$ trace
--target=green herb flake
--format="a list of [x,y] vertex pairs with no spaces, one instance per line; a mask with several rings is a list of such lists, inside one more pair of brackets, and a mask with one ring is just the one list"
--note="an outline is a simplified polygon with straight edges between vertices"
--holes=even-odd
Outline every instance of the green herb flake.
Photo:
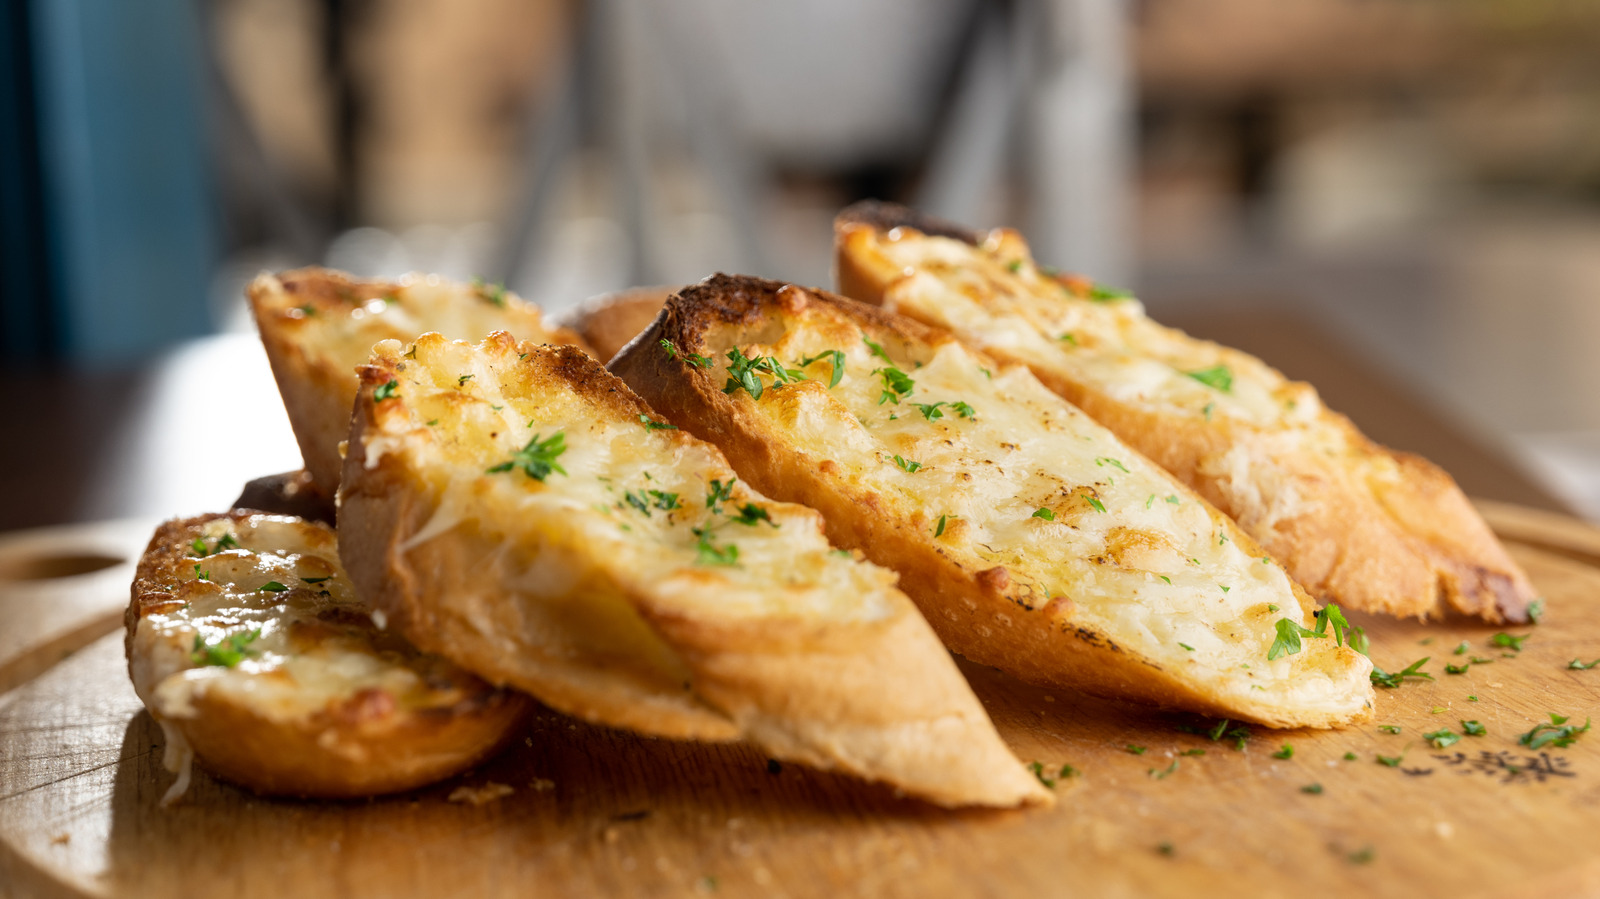
[[948,404],[942,401],[937,403],[927,404],[918,403],[912,404],[920,410],[925,419],[930,421],[942,419],[944,416],[940,408]]
[[1436,748],[1441,749],[1446,748],[1460,741],[1461,737],[1448,728],[1443,728],[1423,734],[1423,738],[1429,742]]
[[1313,783],[1302,786],[1299,790],[1303,793],[1313,795],[1320,795],[1324,793],[1324,787],[1319,783]]
[[914,390],[915,381],[902,371],[893,367],[887,367],[874,370],[874,374],[880,375],[884,383],[884,388],[879,397],[878,406],[890,401],[897,404]]
[[668,423],[656,421],[646,414],[641,413],[638,417],[640,422],[647,431],[662,430],[675,430],[679,428],[676,425]]
[[1133,294],[1129,290],[1098,285],[1091,285],[1088,291],[1088,299],[1095,302],[1108,302],[1133,298]]
[[1520,652],[1522,648],[1522,643],[1532,635],[1513,635],[1502,632],[1494,635],[1491,641],[1494,646],[1508,648],[1514,652]]
[[1016,273],[1020,272],[1023,264],[1022,260],[1018,259],[1019,260],[1013,260],[1006,265],[1009,272]]
[[1194,647],[1191,646],[1185,643],[1179,642],[1178,645],[1185,650],[1191,652],[1195,651]]
[[1158,575],[1159,578],[1169,585],[1173,584],[1170,577],[1165,575]]
[[1048,521],[1054,521],[1056,516],[1054,512],[1050,509],[1045,507],[1040,507],[1032,513],[1031,517],[1042,519]]
[[733,522],[753,527],[763,521],[775,528],[779,525],[772,521],[766,508],[751,503],[747,503],[739,509],[738,515],[730,518]]
[[1233,381],[1231,370],[1225,365],[1219,365],[1208,368],[1194,371],[1184,372],[1187,376],[1209,387],[1225,393],[1231,392]]
[[1064,342],[1073,345],[1079,345],[1074,333],[1068,332],[1062,334],[1058,337],[1058,341]]
[[1379,729],[1390,734],[1398,734],[1402,732],[1402,728],[1400,725],[1384,724],[1379,726]]
[[1170,504],[1177,505],[1181,503],[1181,501],[1177,495],[1170,495],[1164,500]]
[[1356,753],[1352,751],[1348,751],[1343,755],[1344,760],[1349,761],[1355,761],[1359,759]]
[[1094,461],[1097,466],[1104,467],[1108,466],[1113,467],[1125,473],[1131,473],[1120,460],[1110,457],[1097,457]]
[[838,386],[845,371],[845,353],[841,350],[835,349],[826,351],[802,359],[799,364],[799,368],[805,368],[818,361],[825,359],[829,360],[831,367],[831,377],[828,385],[830,389]]
[[1584,726],[1568,725],[1569,718],[1552,713],[1550,716],[1551,722],[1538,724],[1528,732],[1519,736],[1518,743],[1536,751],[1548,745],[1564,748],[1571,745],[1577,738],[1590,729],[1591,721],[1587,717]]
[[1461,720],[1461,725],[1464,735],[1469,736],[1483,736],[1487,734],[1486,727],[1476,720]]
[[1148,747],[1135,744],[1129,744],[1125,746],[1125,751],[1131,754],[1138,755],[1143,755],[1148,751]]
[[381,402],[398,396],[398,380],[392,379],[386,383],[375,388],[373,392],[373,396],[374,402]]
[[564,431],[559,431],[543,441],[537,432],[522,449],[514,452],[510,460],[487,469],[487,473],[499,473],[521,468],[528,477],[543,482],[552,472],[567,475],[566,470],[554,461],[565,452]]
[[1084,494],[1083,496],[1092,507],[1097,511],[1103,513],[1107,511],[1105,505],[1095,496]]
[[458,387],[464,386],[466,382],[474,378],[473,374],[460,375],[458,379]]
[[1567,667],[1571,670],[1588,670],[1600,665],[1600,658],[1588,663],[1584,663],[1578,659],[1573,659]]
[[709,356],[691,353],[683,355],[670,340],[663,338],[658,343],[670,358],[681,359],[692,367],[704,369],[714,367],[715,361]]
[[1451,665],[1447,664],[1444,669],[1447,674],[1456,675],[1464,674],[1468,671],[1470,666],[1465,664],[1461,665]]
[[1271,661],[1285,654],[1291,655],[1299,653],[1303,649],[1302,638],[1325,638],[1327,634],[1308,629],[1287,618],[1281,618],[1275,624],[1276,638],[1270,647],[1267,658]]
[[1363,865],[1370,864],[1375,858],[1375,850],[1370,846],[1366,846],[1347,855],[1347,860],[1353,864]]
[[896,453],[893,457],[893,459],[897,467],[908,473],[914,473],[924,467],[921,463],[911,460],[906,459]]
[[715,513],[720,511],[720,505],[731,498],[732,489],[737,482],[737,478],[732,478],[725,484],[719,479],[712,479],[709,483],[708,490],[705,500],[705,507]]
[[233,668],[246,658],[250,651],[248,646],[261,636],[260,627],[246,632],[237,632],[227,636],[216,643],[210,643],[196,632],[190,654],[191,662],[198,666],[212,666]]
[[693,528],[692,531],[697,538],[697,553],[695,564],[717,566],[733,566],[738,564],[739,552],[737,545],[731,544],[721,547],[716,546],[712,539],[712,531],[708,528]]
[[1284,744],[1279,751],[1272,753],[1272,757],[1277,759],[1286,760],[1292,758],[1294,754],[1294,750],[1291,744]]
[[320,584],[331,579],[331,576],[326,576],[322,577],[302,577],[301,579],[304,583],[311,584]]
[[1064,764],[1054,773],[1048,771],[1041,762],[1035,761],[1026,766],[1042,784],[1049,789],[1054,789],[1057,783],[1078,775],[1078,770],[1069,764]]
[[1453,651],[1453,654],[1458,655],[1466,654],[1470,650],[1470,645],[1468,641],[1462,640]]
[[1180,764],[1180,759],[1174,758],[1166,768],[1162,769],[1149,769],[1147,773],[1152,779],[1161,780],[1177,772]]
[[1168,841],[1164,841],[1156,845],[1156,851],[1163,856],[1167,857],[1171,857],[1175,855],[1175,849],[1174,844]]
[[863,334],[862,340],[869,350],[871,355],[878,357],[892,364],[893,361],[887,353],[881,344]]
[[1178,754],[1181,756],[1203,756],[1206,754],[1206,750],[1202,748],[1191,748],[1183,750]]
[[957,517],[946,514],[942,514],[939,518],[933,536],[938,537],[942,536],[946,529],[947,522],[950,518]]
[[1480,701],[1476,695],[1470,695],[1467,697],[1467,701],[1476,702]]
[[1378,763],[1388,767],[1395,768],[1399,767],[1403,760],[1403,755],[1399,756],[1391,756],[1377,755],[1376,760]]
[[503,285],[496,283],[487,283],[479,278],[473,278],[472,285],[480,298],[502,308],[506,305],[506,290]]
[[1425,656],[1399,672],[1391,674],[1375,665],[1370,675],[1371,683],[1375,686],[1392,689],[1397,688],[1407,679],[1418,679],[1433,680],[1433,676],[1421,671],[1421,667],[1431,659]]
[[267,582],[256,589],[256,592],[265,592],[278,593],[285,592],[290,588],[275,580]]
[[1544,598],[1540,597],[1535,599],[1528,605],[1526,610],[1530,622],[1536,625],[1540,623],[1544,613],[1545,602]]

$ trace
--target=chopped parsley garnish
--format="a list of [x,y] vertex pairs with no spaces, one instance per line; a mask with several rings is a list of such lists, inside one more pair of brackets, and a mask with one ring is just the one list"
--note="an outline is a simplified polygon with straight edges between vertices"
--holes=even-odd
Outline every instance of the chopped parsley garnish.
[[1175,855],[1175,845],[1169,841],[1163,841],[1157,845],[1156,850],[1162,855],[1168,857]]
[[1180,499],[1175,495],[1170,495],[1164,500],[1170,504],[1177,505],[1181,503]]
[[256,592],[265,592],[278,593],[285,592],[290,588],[275,580],[269,581],[257,588]]
[[208,549],[203,537],[198,537],[191,543],[190,547],[195,556],[202,557],[222,552],[228,549],[237,549],[241,546],[232,535],[226,533],[216,539],[215,547]]
[[1085,500],[1097,511],[1102,513],[1106,512],[1106,508],[1102,502],[1097,497],[1087,494],[1083,494]]
[[804,358],[800,361],[799,366],[804,368],[822,359],[829,359],[832,368],[829,389],[836,387],[840,382],[845,369],[845,356],[842,350],[835,349],[822,352],[810,357]]
[[1570,718],[1551,713],[1551,722],[1538,724],[1530,731],[1519,736],[1518,743],[1536,751],[1547,745],[1552,745],[1563,748],[1569,746],[1581,735],[1590,729],[1591,721],[1588,717],[1582,727],[1567,724]]
[[1190,748],[1177,753],[1181,756],[1202,756],[1206,754],[1206,750],[1202,748]]
[[1180,760],[1175,757],[1165,769],[1149,769],[1147,773],[1153,779],[1159,780],[1164,779],[1179,770]]
[[644,489],[636,491],[626,491],[624,495],[627,503],[648,517],[651,515],[652,510],[672,511],[682,507],[678,493],[668,492],[652,489]]
[[714,513],[720,511],[720,504],[730,499],[733,487],[737,482],[737,478],[732,478],[725,485],[718,479],[712,479],[709,483],[709,487],[705,501],[706,508],[711,509]]
[[709,356],[692,353],[682,354],[670,340],[664,338],[659,341],[660,345],[670,358],[681,359],[692,367],[697,368],[712,368],[716,362]]
[[869,348],[871,355],[876,356],[892,364],[893,361],[884,349],[882,345],[874,341],[864,334],[862,338],[863,343]]
[[1302,786],[1300,790],[1303,794],[1319,795],[1325,792],[1323,786],[1319,783],[1313,783]]
[[1343,756],[1344,760],[1349,761],[1354,761],[1358,760],[1357,754],[1352,751],[1348,751]]
[[771,519],[767,509],[752,503],[746,503],[740,508],[737,516],[729,517],[733,522],[753,527],[763,521],[775,528],[779,525]]
[[911,460],[906,459],[896,453],[893,457],[896,466],[908,473],[914,473],[924,467],[921,463]]
[[1129,290],[1098,285],[1091,285],[1088,289],[1087,298],[1096,302],[1107,302],[1132,298],[1133,294]]
[[551,437],[541,441],[540,435],[536,433],[522,449],[513,453],[511,460],[487,469],[488,473],[506,472],[520,467],[527,476],[542,482],[553,472],[567,475],[567,471],[554,461],[565,452],[564,431],[558,431]]
[[197,562],[193,567],[193,568],[196,579],[202,581],[209,581],[210,577],[209,572],[202,571],[200,566]]
[[1270,647],[1267,658],[1271,661],[1285,654],[1293,655],[1298,653],[1303,649],[1302,638],[1325,638],[1326,634],[1305,628],[1288,618],[1281,618],[1275,624],[1276,638]]
[[641,413],[638,417],[641,424],[648,430],[673,430],[678,429],[676,425],[668,423],[656,421],[646,414]]
[[458,382],[458,386],[464,386],[466,382],[474,378],[474,374],[459,375]]
[[1203,409],[1204,420],[1208,422],[1212,420],[1212,414],[1214,410],[1215,404],[1214,402],[1208,402]]
[[946,514],[942,514],[938,519],[934,535],[936,537],[942,536],[946,529],[947,521],[952,518],[957,517]]
[[476,277],[471,283],[479,297],[498,307],[504,307],[506,291],[503,285],[496,283],[487,283]]
[[1096,465],[1101,467],[1108,466],[1114,467],[1126,473],[1131,473],[1122,462],[1114,458],[1108,457],[1098,457],[1094,460]]
[[1430,657],[1425,657],[1413,663],[1406,668],[1399,672],[1391,674],[1375,665],[1369,676],[1372,684],[1379,687],[1390,688],[1398,688],[1407,678],[1433,680],[1433,676],[1421,671],[1421,667],[1430,660]]
[[1476,702],[1480,701],[1476,695],[1470,695],[1467,697],[1467,701]]
[[1279,751],[1272,753],[1273,758],[1285,760],[1292,758],[1294,754],[1294,750],[1291,744],[1284,744]]
[[1147,747],[1135,744],[1129,744],[1125,747],[1125,751],[1131,754],[1138,755],[1142,755],[1148,751]]
[[1461,725],[1463,732],[1466,736],[1484,736],[1487,732],[1486,727],[1476,720],[1462,720]]
[[398,396],[398,380],[392,379],[374,389],[373,398],[375,402],[381,402]]
[[1402,729],[1400,725],[1385,724],[1379,725],[1379,729],[1390,734],[1397,734],[1401,733]]
[[1369,864],[1375,859],[1375,849],[1369,845],[1346,855],[1348,859],[1352,864]]
[[803,372],[785,367],[774,357],[746,357],[739,348],[735,347],[727,351],[729,377],[724,387],[724,393],[732,394],[743,388],[753,399],[759,400],[764,392],[764,385],[758,373],[764,372],[773,376],[776,384],[805,380]]
[[1010,272],[1015,273],[1019,272],[1023,264],[1022,260],[1018,259],[1019,260],[1013,260],[1007,264],[1007,268]]
[[1182,648],[1187,651],[1193,652],[1195,648],[1185,643],[1179,642],[1178,645]]
[[1534,624],[1539,624],[1544,613],[1544,599],[1541,597],[1533,600],[1527,607],[1527,613],[1530,621]]
[[1218,742],[1225,739],[1232,740],[1236,750],[1243,751],[1246,741],[1252,736],[1248,726],[1241,724],[1235,725],[1228,719],[1223,719],[1209,729],[1204,729],[1181,724],[1178,729],[1184,732],[1204,735],[1214,742]]
[[1054,521],[1055,517],[1055,513],[1050,509],[1046,507],[1040,507],[1032,513],[1031,517],[1038,518],[1048,521]]
[[311,584],[319,584],[327,581],[331,579],[331,576],[325,576],[323,577],[302,577],[301,580],[306,583]]
[[1468,641],[1462,640],[1453,651],[1453,654],[1458,655],[1462,655],[1468,652],[1470,648],[1470,645]]
[[1460,741],[1461,737],[1448,728],[1442,728],[1431,732],[1423,734],[1423,738],[1428,741],[1436,748],[1444,749]]
[[874,374],[880,374],[884,383],[884,388],[878,401],[879,406],[888,401],[897,403],[912,392],[915,381],[898,368],[888,367],[874,370]]
[[1385,766],[1395,768],[1399,767],[1403,760],[1404,756],[1390,756],[1376,755],[1377,762]]
[[975,419],[975,412],[969,404],[959,401],[955,402],[941,401],[929,404],[913,403],[921,412],[926,420],[938,420],[944,417],[940,407],[948,406],[962,418],[967,419]]
[[1169,576],[1163,575],[1158,575],[1159,578],[1169,585],[1173,584]]
[[230,668],[237,666],[249,653],[248,646],[260,637],[261,630],[257,628],[247,632],[237,632],[228,636],[213,644],[205,641],[201,634],[195,633],[190,656],[192,663],[199,666],[214,666]]
[[1207,386],[1225,393],[1231,392],[1233,380],[1231,371],[1226,365],[1218,365],[1210,368],[1187,372],[1183,373],[1189,377]]
[[1458,665],[1451,665],[1447,664],[1444,669],[1447,674],[1456,675],[1464,674],[1468,671],[1470,666],[1466,664]]
[[712,542],[712,531],[708,528],[693,528],[692,532],[698,537],[696,564],[707,565],[732,566],[737,564],[739,555],[738,547],[732,543],[719,548]]
[[1037,760],[1027,766],[1041,784],[1050,789],[1054,789],[1057,783],[1077,775],[1079,771],[1069,764],[1063,764],[1055,774],[1047,772],[1043,764]]
[[1574,659],[1569,663],[1568,668],[1572,670],[1588,670],[1600,665],[1600,658],[1588,663],[1584,663],[1578,659]]
[[951,409],[956,412],[959,417],[964,419],[975,420],[975,410],[967,403],[963,401],[956,401],[951,404]]
[[1078,345],[1078,342],[1074,334],[1070,332],[1067,332],[1060,335],[1057,339],[1063,342],[1074,345]]
[[1502,632],[1494,635],[1491,641],[1494,646],[1508,648],[1514,652],[1520,652],[1522,648],[1522,643],[1532,635],[1513,635]]

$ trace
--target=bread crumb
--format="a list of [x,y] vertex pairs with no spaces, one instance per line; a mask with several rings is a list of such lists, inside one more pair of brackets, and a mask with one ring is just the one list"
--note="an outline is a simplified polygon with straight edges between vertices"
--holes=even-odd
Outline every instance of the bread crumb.
[[536,792],[545,792],[555,789],[555,781],[544,778],[534,778],[528,786]]
[[493,782],[489,782],[480,787],[460,786],[452,791],[447,798],[451,802],[461,802],[470,803],[475,806],[480,806],[497,800],[514,793],[514,788],[508,785]]
[[63,833],[53,837],[51,840],[52,845],[63,845],[69,843],[71,839],[71,833]]

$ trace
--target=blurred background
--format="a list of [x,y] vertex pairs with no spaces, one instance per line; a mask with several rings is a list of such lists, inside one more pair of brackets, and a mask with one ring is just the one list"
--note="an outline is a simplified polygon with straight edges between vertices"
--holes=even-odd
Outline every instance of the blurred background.
[[1436,457],[1474,494],[1600,518],[1600,236],[1600,4],[1537,0],[674,0],[15,0],[0,15],[0,370],[10,410],[0,461],[0,529],[114,517],[189,514],[226,505],[244,479],[300,464],[240,293],[255,272],[318,263],[376,276],[420,270],[503,282],[558,316],[588,297],[639,284],[681,284],[721,269],[829,285],[832,215],[860,197],[895,199],[974,225],[1022,227],[1041,260],[1135,289],[1158,319],[1238,344],[1317,386],[1377,439]]

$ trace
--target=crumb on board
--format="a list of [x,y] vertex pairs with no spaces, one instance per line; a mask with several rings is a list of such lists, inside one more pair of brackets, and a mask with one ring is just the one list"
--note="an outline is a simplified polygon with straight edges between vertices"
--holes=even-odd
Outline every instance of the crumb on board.
[[475,787],[463,785],[456,788],[447,797],[449,802],[457,802],[470,803],[475,806],[480,806],[500,799],[514,793],[514,788],[508,785],[494,782],[489,782],[480,787]]

